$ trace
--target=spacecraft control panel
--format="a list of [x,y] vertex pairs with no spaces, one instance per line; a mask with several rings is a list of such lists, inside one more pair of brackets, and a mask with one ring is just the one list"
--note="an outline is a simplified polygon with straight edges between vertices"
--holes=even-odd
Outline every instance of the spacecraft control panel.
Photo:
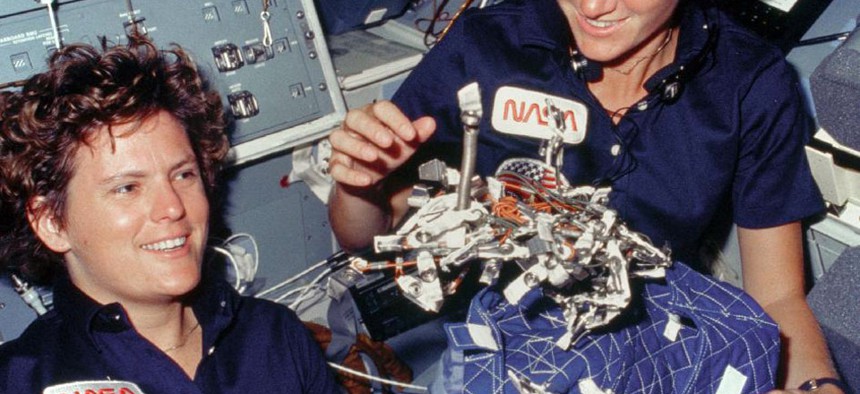
[[43,70],[48,56],[60,46],[78,42],[97,44],[101,39],[120,44],[132,29],[148,34],[158,45],[180,44],[194,56],[209,81],[217,87],[233,124],[231,135],[234,157],[237,163],[253,160],[323,136],[345,114],[345,105],[334,74],[323,33],[312,0],[216,0],[202,1],[174,0],[151,1],[131,0],[4,0],[0,16],[0,84],[7,86]]

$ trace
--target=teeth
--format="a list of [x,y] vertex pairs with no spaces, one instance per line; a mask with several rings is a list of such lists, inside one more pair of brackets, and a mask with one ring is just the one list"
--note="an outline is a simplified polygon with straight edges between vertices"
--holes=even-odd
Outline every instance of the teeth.
[[184,246],[187,240],[187,237],[184,236],[145,245],[141,247],[146,250],[163,251],[172,249]]
[[586,22],[591,25],[600,28],[606,28],[611,26],[615,24],[617,22],[613,21],[604,21],[589,19],[585,19]]

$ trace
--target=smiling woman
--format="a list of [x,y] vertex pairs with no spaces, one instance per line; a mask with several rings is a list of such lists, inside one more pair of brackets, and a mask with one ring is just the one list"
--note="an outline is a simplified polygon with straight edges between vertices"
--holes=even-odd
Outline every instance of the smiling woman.
[[65,207],[68,220],[61,226],[52,226],[50,222],[56,220],[47,214],[37,215],[34,230],[51,250],[63,254],[69,275],[76,286],[100,303],[120,302],[127,308],[139,304],[159,303],[189,293],[199,282],[204,248],[207,236],[209,207],[194,152],[183,127],[175,117],[166,111],[161,110],[139,122],[125,123],[112,128],[113,138],[105,125],[94,135],[89,144],[78,149],[74,156],[75,170],[68,184]]
[[[805,299],[801,221],[822,212],[824,205],[803,151],[814,124],[803,106],[799,81],[781,51],[740,26],[710,0],[506,0],[488,8],[465,10],[398,88],[392,99],[349,111],[340,127],[330,134],[332,149],[329,170],[336,183],[329,204],[330,222],[340,245],[356,252],[371,245],[375,235],[391,232],[408,212],[411,188],[418,179],[418,165],[437,158],[459,168],[464,135],[457,93],[464,85],[479,84],[484,118],[478,129],[476,175],[490,176],[509,158],[545,159],[536,153],[550,131],[546,124],[504,123],[509,103],[560,103],[576,109],[575,131],[583,137],[565,149],[560,172],[573,184],[611,186],[609,205],[634,230],[644,233],[657,245],[669,244],[673,258],[707,272],[709,267],[700,259],[709,239],[727,233],[736,224],[742,259],[744,288],[779,325],[784,339],[781,369],[776,374],[776,387],[792,390],[812,378],[835,376],[823,337]],[[832,384],[819,391],[840,392]],[[525,129],[508,135],[513,125]]]
[[18,339],[0,345],[0,393],[87,392],[111,389],[128,393],[204,392],[209,393],[270,393],[290,386],[303,393],[337,392],[320,350],[292,311],[271,302],[242,297],[203,265],[209,227],[210,199],[228,147],[219,95],[205,87],[193,62],[180,47],[160,51],[144,37],[131,37],[128,46],[95,48],[76,44],[59,50],[50,58],[49,71],[32,77],[19,92],[3,92],[0,101],[0,265],[38,283],[54,286],[54,309],[33,322]]

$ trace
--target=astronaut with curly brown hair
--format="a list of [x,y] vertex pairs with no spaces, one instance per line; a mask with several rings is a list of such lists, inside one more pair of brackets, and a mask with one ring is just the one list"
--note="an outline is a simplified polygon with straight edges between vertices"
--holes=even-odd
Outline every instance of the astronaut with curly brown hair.
[[0,264],[33,282],[54,285],[54,309],[34,321],[20,337],[0,346],[0,393],[78,392],[171,393],[259,393],[282,392],[329,393],[338,391],[319,349],[292,310],[272,302],[241,296],[203,264],[211,214],[209,200],[229,147],[219,95],[205,86],[193,62],[180,47],[161,50],[142,37],[132,37],[128,45],[97,48],[78,44],[65,47],[51,57],[48,71],[31,77],[20,91],[1,93],[0,110]]

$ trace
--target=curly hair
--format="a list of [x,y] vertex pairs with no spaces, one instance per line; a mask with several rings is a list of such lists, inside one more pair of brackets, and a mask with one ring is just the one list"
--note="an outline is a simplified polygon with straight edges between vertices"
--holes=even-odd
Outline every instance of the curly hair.
[[63,267],[62,257],[45,246],[30,227],[27,212],[33,209],[35,199],[39,199],[38,209],[51,213],[62,227],[66,222],[65,211],[68,185],[74,171],[74,158],[78,148],[93,141],[95,134],[106,126],[109,133],[112,126],[140,120],[163,110],[175,116],[184,127],[196,156],[210,197],[229,148],[222,105],[218,93],[209,89],[199,74],[196,65],[182,48],[174,44],[170,49],[159,49],[144,37],[131,37],[127,45],[110,46],[103,40],[99,49],[88,45],[70,45],[54,53],[48,61],[48,71],[33,76],[26,81],[20,91],[0,93],[0,267],[16,272],[36,283],[48,284]]

